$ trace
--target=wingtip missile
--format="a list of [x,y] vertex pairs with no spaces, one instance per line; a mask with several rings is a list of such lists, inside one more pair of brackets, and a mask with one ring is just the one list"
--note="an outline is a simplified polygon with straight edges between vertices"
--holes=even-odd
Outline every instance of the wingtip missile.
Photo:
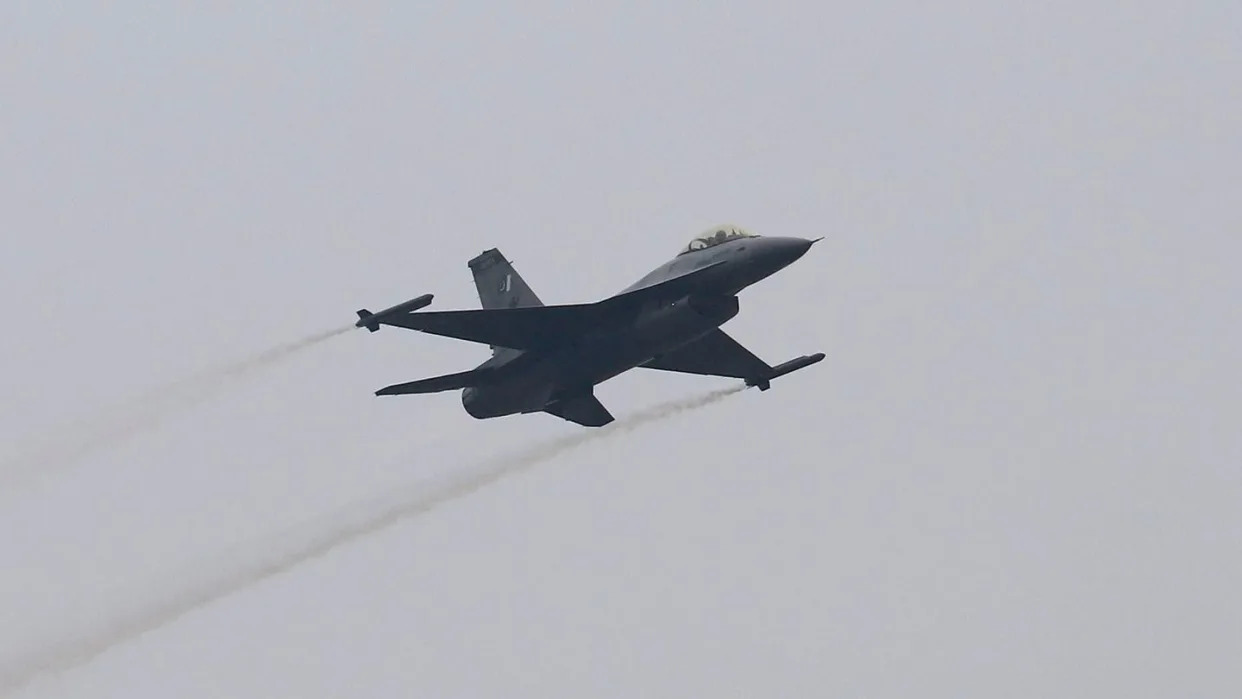
[[774,367],[770,378],[777,378],[822,361],[826,355],[821,352],[810,355],[805,355],[786,362]]
[[365,328],[371,332],[377,332],[384,318],[418,310],[431,304],[434,297],[433,294],[428,293],[372,314],[368,309],[359,309],[356,313],[359,319],[354,323],[355,327]]
[[825,354],[821,352],[810,355],[805,355],[785,362],[774,367],[767,375],[760,378],[747,380],[746,385],[757,387],[763,392],[769,389],[771,380],[781,377],[819,362],[825,358]]

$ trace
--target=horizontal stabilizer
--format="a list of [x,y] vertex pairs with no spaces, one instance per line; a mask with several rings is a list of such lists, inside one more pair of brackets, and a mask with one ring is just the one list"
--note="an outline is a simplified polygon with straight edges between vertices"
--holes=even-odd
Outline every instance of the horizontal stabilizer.
[[382,395],[425,394],[466,388],[472,386],[478,385],[487,372],[486,370],[476,370],[445,375],[388,386],[375,392],[377,396]]
[[609,412],[592,393],[585,393],[552,402],[544,408],[545,412],[586,427],[601,427],[614,421],[614,417]]

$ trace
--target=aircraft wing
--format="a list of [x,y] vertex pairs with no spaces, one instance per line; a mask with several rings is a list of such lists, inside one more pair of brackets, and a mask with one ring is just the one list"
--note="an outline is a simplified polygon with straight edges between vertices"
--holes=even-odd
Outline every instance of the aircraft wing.
[[767,375],[772,371],[772,367],[752,353],[720,329],[716,329],[694,341],[648,361],[639,367],[675,372],[749,379],[756,379]]
[[594,303],[426,312],[384,313],[371,315],[371,322],[500,347],[528,350],[552,346],[606,324],[620,320],[638,309],[643,302],[654,296],[681,293],[687,289],[690,279],[722,263],[715,263],[654,285],[637,289]]
[[558,340],[584,332],[603,320],[603,315],[594,304],[569,305],[427,312],[417,312],[383,318],[380,323],[473,342],[515,349],[533,349],[556,344]]

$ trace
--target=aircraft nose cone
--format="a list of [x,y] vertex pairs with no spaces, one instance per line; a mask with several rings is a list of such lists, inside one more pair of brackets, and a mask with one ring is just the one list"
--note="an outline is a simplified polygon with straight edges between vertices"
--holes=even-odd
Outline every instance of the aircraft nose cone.
[[788,241],[789,248],[794,260],[798,259],[809,251],[814,241],[802,238],[789,238]]
[[794,237],[782,237],[771,240],[773,247],[772,253],[782,267],[792,263],[804,255],[811,247],[815,241]]
[[796,237],[765,237],[751,242],[739,249],[742,256],[732,278],[743,287],[753,284],[785,268],[806,254],[815,241]]

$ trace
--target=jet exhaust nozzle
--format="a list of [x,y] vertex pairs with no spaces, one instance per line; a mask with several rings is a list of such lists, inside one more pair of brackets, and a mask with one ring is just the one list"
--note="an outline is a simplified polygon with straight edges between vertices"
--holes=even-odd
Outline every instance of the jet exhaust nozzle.
[[418,310],[431,304],[434,297],[433,294],[428,293],[378,312],[373,313],[366,309],[360,309],[356,313],[360,319],[354,325],[360,328],[364,327],[371,332],[377,332],[384,318]]

